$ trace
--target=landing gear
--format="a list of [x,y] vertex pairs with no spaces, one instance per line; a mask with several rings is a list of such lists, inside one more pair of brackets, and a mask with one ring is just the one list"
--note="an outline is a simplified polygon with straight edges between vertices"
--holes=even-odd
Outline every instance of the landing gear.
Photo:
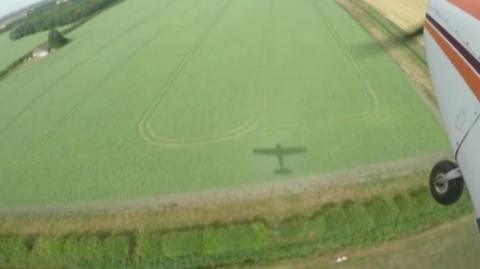
[[453,204],[459,200],[463,192],[464,188],[464,181],[460,170],[457,164],[451,161],[446,160],[440,162],[435,165],[431,172],[430,177],[430,191],[434,199],[439,203],[443,205],[449,205]]

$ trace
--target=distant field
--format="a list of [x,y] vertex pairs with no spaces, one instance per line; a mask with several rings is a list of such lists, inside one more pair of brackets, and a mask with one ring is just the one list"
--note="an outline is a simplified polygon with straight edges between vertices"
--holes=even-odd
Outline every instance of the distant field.
[[[27,54],[30,51],[40,45],[46,42],[48,37],[48,32],[39,32],[39,33],[25,37],[21,39],[15,41],[11,40],[8,33],[0,34],[0,49],[1,53],[0,60],[0,71],[4,69],[11,64],[11,63]],[[70,26],[65,26],[57,29],[61,31],[69,27]]]
[[395,1],[373,0],[364,0],[376,8],[388,19],[399,26],[403,30],[407,31],[411,30],[420,25],[423,24],[427,10],[428,4],[428,0],[413,0]]
[[[448,148],[445,138],[431,113],[423,103],[407,77],[386,53],[365,57],[357,48],[374,41],[359,25],[332,0],[284,0],[280,1],[234,0],[144,0],[126,2],[91,20],[69,36],[73,42],[46,60],[26,66],[0,82],[0,208],[86,201],[128,199],[265,182],[285,181],[364,165],[434,153]],[[277,145],[307,147],[307,153],[285,157],[285,166],[293,170],[292,175],[274,175],[278,165],[276,157],[254,155],[253,150]]]

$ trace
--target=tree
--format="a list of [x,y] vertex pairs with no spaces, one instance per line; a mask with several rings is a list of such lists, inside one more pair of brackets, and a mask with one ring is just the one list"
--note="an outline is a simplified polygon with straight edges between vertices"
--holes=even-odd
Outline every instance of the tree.
[[68,43],[69,40],[63,36],[60,32],[55,29],[51,29],[48,36],[48,44],[49,48],[59,48],[63,46]]
[[10,37],[14,40],[42,31],[48,30],[53,28],[78,22],[85,18],[93,16],[97,13],[122,0],[70,0],[64,3],[58,5],[56,1],[49,1],[33,10],[28,12],[28,15],[17,23],[10,33]]

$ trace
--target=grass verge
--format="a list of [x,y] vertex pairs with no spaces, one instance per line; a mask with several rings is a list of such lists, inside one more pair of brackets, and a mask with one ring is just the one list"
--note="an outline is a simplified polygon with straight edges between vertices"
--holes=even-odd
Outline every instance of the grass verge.
[[[271,264],[265,264],[250,266],[237,266],[229,267],[229,269],[235,269],[244,268],[255,269],[259,268],[278,269],[294,268],[299,269],[316,269],[320,268],[325,269],[356,269],[360,268],[379,269],[387,268],[392,269],[417,268],[428,269],[449,269],[453,268],[472,269],[478,268],[480,245],[478,238],[478,232],[473,221],[474,217],[472,214],[417,235],[381,244],[371,248],[354,251],[341,252],[330,256],[312,256],[278,262]],[[340,263],[336,261],[338,256],[348,256],[347,260]]]
[[75,233],[59,235],[4,235],[0,237],[0,268],[207,268],[233,265],[266,263],[278,260],[302,257],[314,254],[328,254],[340,250],[362,248],[392,239],[415,234],[432,227],[467,214],[472,211],[468,197],[464,197],[456,206],[444,208],[434,203],[426,187],[422,186],[407,191],[375,196],[361,201],[354,201],[347,199],[337,202],[324,204],[317,210],[308,215],[302,214],[293,215],[276,223],[271,222],[259,217],[231,223],[215,223],[193,227],[164,230],[138,230],[122,233]]

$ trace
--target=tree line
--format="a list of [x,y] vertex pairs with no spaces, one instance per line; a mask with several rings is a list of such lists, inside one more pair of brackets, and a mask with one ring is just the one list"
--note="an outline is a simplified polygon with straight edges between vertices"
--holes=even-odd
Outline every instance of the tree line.
[[10,32],[10,38],[14,40],[39,32],[52,29],[57,27],[74,23],[95,13],[115,3],[122,1],[123,0],[69,0],[67,1],[58,3],[56,2],[51,2],[35,9],[29,12],[26,18],[22,19],[20,23],[13,28]]

